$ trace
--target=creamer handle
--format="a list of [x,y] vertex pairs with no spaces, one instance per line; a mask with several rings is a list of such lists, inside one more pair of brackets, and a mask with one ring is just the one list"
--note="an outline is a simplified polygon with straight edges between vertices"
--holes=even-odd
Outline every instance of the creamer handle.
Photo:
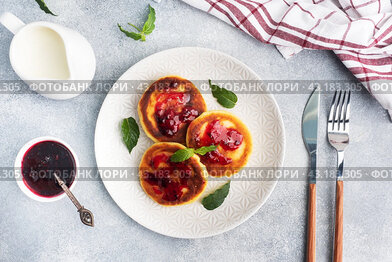
[[16,34],[24,25],[25,27],[25,23],[24,23],[17,17],[11,13],[7,12],[5,12],[0,15],[0,23],[2,24],[10,31],[14,34]]

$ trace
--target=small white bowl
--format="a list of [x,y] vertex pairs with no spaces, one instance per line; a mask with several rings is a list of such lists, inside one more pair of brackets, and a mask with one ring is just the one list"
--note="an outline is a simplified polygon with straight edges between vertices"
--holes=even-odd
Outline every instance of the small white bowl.
[[47,141],[52,141],[57,142],[65,146],[71,153],[74,159],[75,163],[75,170],[76,172],[75,177],[70,187],[70,191],[74,188],[77,181],[77,177],[79,165],[79,161],[75,152],[67,143],[60,139],[53,137],[47,136],[43,136],[45,137],[40,137],[33,139],[28,142],[22,147],[17,155],[14,166],[15,176],[16,181],[19,187],[22,191],[24,193],[29,197],[37,201],[44,202],[53,202],[62,199],[65,195],[64,191],[58,195],[51,197],[42,196],[37,194],[29,189],[24,180],[22,172],[22,164],[23,158],[27,151],[34,145],[40,142]]

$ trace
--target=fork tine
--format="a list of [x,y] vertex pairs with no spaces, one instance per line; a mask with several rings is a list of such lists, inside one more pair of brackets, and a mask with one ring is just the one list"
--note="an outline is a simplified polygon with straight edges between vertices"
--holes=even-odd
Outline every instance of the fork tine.
[[342,92],[340,89],[338,96],[337,101],[335,101],[336,103],[334,105],[335,109],[333,110],[335,110],[334,115],[333,125],[333,129],[337,129],[338,127],[340,112],[341,109],[340,104]]
[[344,129],[344,121],[346,106],[346,91],[343,91],[343,96],[339,104],[340,106],[339,116],[338,121],[338,130],[343,131]]
[[349,129],[349,125],[350,109],[350,104],[351,92],[349,89],[348,94],[348,95],[345,107],[344,124],[344,129],[347,130]]
[[337,91],[335,91],[334,96],[332,101],[329,115],[328,120],[328,124],[332,124],[334,117],[334,112],[335,102],[337,95]]

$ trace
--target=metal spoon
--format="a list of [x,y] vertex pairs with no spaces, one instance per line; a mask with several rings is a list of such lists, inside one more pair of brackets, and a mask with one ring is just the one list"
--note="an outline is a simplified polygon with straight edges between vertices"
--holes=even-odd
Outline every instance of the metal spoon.
[[94,225],[94,218],[92,212],[82,206],[73,194],[69,189],[64,181],[54,172],[54,175],[58,183],[62,188],[72,202],[76,207],[77,208],[80,215],[80,218],[83,224],[93,227]]

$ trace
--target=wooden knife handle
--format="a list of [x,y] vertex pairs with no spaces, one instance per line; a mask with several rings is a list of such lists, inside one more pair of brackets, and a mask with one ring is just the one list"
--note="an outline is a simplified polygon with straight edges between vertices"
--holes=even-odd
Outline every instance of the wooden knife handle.
[[314,262],[316,261],[315,257],[316,251],[316,184],[309,184],[309,193],[308,200],[309,198],[308,207],[308,218],[307,239],[307,261],[310,262]]
[[335,226],[334,247],[334,256],[333,261],[336,262],[342,262],[343,246],[343,181],[337,181],[336,184],[336,203],[335,222]]

